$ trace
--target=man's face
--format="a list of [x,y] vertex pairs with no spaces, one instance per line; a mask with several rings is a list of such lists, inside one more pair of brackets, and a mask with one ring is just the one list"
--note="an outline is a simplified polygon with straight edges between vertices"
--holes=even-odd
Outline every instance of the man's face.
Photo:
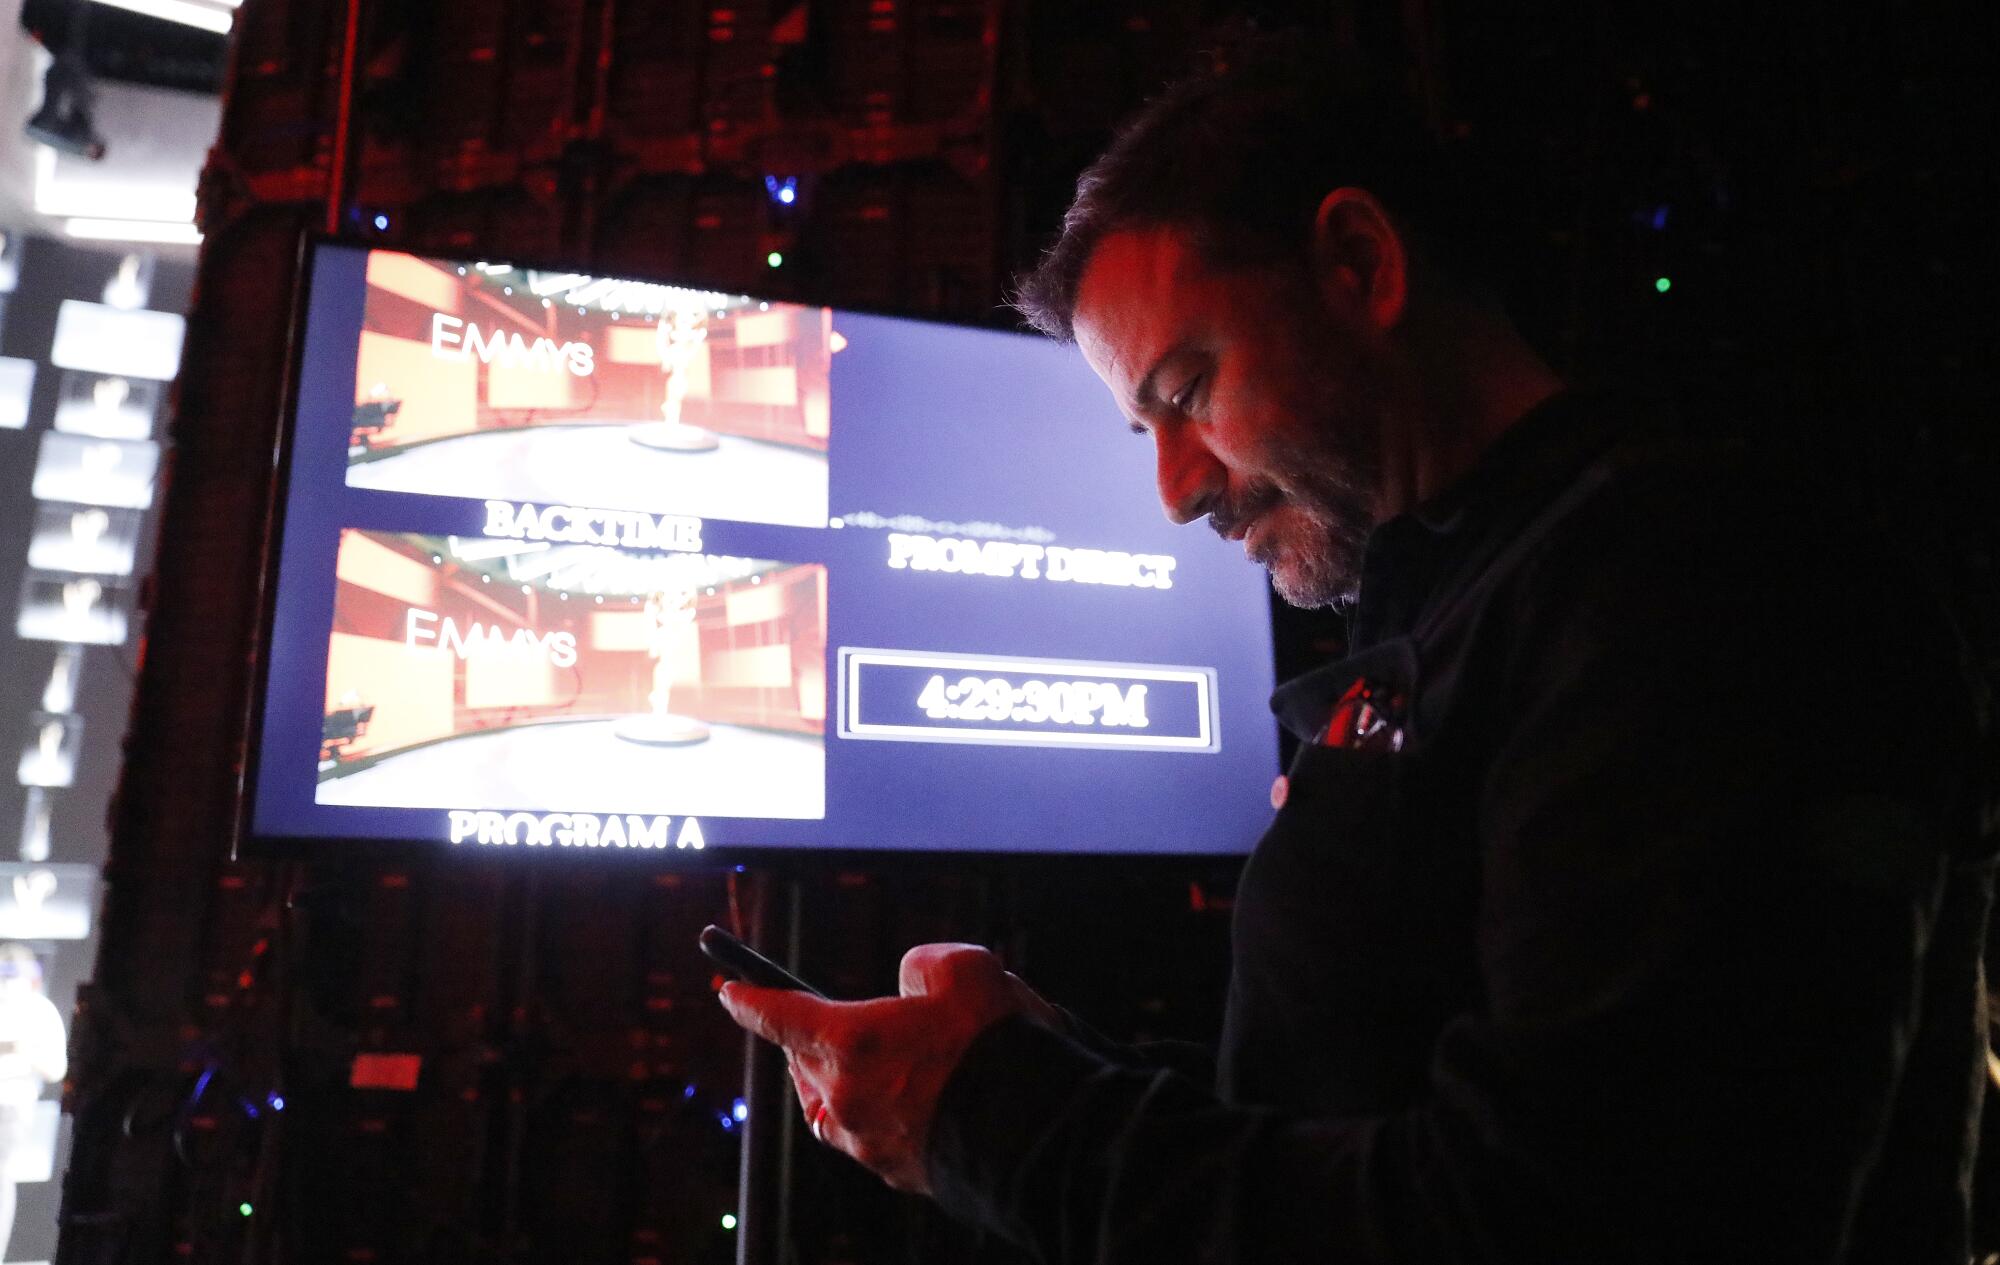
[[1092,253],[1081,282],[1072,327],[1085,358],[1110,388],[1134,430],[1154,440],[1159,494],[1169,518],[1184,524],[1205,515],[1219,535],[1244,542],[1246,556],[1268,568],[1279,595],[1298,607],[1318,607],[1351,600],[1358,584],[1362,545],[1377,518],[1386,376],[1380,349],[1332,317],[1309,278],[1280,270],[1218,270],[1205,265],[1183,232],[1167,229],[1133,229],[1109,234]]

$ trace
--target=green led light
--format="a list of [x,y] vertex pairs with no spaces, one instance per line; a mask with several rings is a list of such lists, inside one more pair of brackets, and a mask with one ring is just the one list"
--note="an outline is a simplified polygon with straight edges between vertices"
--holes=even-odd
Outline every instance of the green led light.
[[738,1224],[737,1217],[732,1213],[724,1213],[721,1218],[721,1225],[726,1230],[734,1230]]
[[239,1204],[238,1209],[239,1213],[244,1217],[250,1217],[253,1212],[253,1208],[252,1204],[246,1201]]
[[1657,292],[1662,294],[1666,293],[1671,289],[1672,283],[1670,278],[1662,276],[1657,279],[1654,284]]
[[781,252],[773,251],[767,254],[766,260],[769,267],[777,268],[783,265],[784,258]]

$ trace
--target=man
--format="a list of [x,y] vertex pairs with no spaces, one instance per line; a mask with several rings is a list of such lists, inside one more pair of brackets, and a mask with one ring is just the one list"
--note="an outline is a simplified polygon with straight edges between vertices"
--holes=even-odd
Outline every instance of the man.
[[1345,97],[1288,50],[1266,50],[1155,101],[1083,178],[1060,241],[1025,287],[1021,306],[1047,332],[1071,335],[1155,452],[1162,505],[1177,522],[1206,517],[1299,605],[1352,602],[1350,657],[1281,688],[1273,707],[1304,743],[1239,889],[1229,1004],[1213,1084],[1093,1035],[971,946],[922,945],[903,961],[901,997],[842,1004],[730,984],[722,1001],[739,1023],[787,1047],[806,1117],[821,1140],[1051,1262],[1964,1262],[1971,1138],[1985,1072],[1980,947],[1991,891],[1975,721],[1945,622],[1866,523],[1731,445],[1692,437],[1670,418],[1615,396],[1566,390],[1484,294],[1476,234],[1455,216],[1497,195],[1451,187],[1449,163],[1371,97]]

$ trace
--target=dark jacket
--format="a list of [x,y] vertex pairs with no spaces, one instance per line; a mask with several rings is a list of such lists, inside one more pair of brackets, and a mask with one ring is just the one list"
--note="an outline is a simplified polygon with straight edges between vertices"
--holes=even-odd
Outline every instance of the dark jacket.
[[1568,394],[1540,407],[1506,434],[1445,497],[1379,527],[1367,549],[1350,657],[1281,688],[1273,705],[1302,744],[1283,807],[1244,871],[1235,912],[1232,985],[1213,1085],[1092,1037],[1009,1020],[981,1035],[944,1091],[930,1143],[932,1178],[941,1203],[1053,1262],[1592,1262],[1964,1265],[1973,1132],[1986,1073],[1980,954],[1993,880],[1981,817],[1986,769],[1951,627],[1908,563],[1857,513],[1739,446],[1693,440],[1668,419],[1610,397]]

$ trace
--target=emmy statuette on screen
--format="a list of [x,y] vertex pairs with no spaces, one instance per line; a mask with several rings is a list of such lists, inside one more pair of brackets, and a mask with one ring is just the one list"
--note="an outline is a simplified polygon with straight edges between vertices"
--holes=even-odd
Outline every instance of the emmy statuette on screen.
[[680,421],[687,381],[696,350],[707,338],[708,311],[693,305],[702,301],[693,297],[663,312],[656,327],[656,342],[665,379],[665,395],[661,407],[663,421],[632,426],[628,433],[632,441],[646,447],[681,452],[704,452],[718,449],[720,441],[711,430]]
[[706,742],[710,736],[710,726],[697,719],[670,712],[676,645],[695,622],[695,588],[691,580],[681,579],[665,590],[649,596],[643,611],[649,624],[648,653],[654,662],[653,688],[647,697],[651,711],[622,718],[614,727],[615,736],[627,741],[660,746],[681,746]]

